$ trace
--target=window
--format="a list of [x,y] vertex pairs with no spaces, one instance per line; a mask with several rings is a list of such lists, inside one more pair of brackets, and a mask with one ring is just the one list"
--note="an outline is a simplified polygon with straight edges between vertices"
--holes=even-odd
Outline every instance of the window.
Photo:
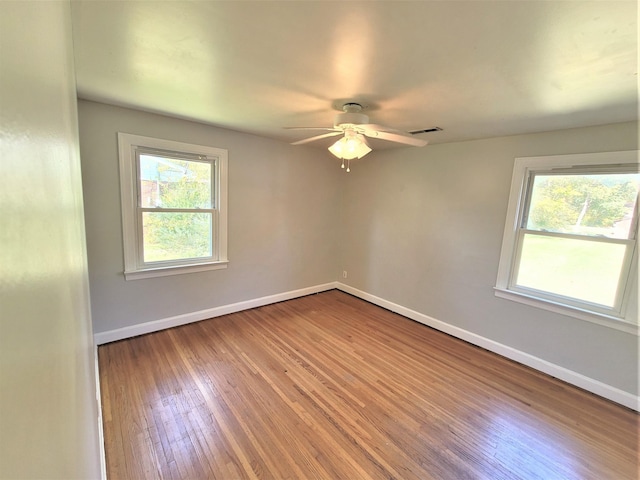
[[627,315],[626,308],[637,281],[636,241],[638,226],[638,194],[640,187],[637,151],[522,158],[516,159],[496,287],[496,295],[633,332],[627,325],[637,323],[637,319]]
[[121,133],[118,132],[124,252],[125,276],[127,280],[192,272],[213,269],[226,268],[227,260],[226,224],[227,182],[227,150]]

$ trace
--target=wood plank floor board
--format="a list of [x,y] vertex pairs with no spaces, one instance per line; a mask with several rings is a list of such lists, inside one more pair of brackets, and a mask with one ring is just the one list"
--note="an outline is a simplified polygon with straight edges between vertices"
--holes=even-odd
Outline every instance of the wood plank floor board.
[[507,479],[630,480],[638,478],[638,417],[637,413],[516,363],[338,291],[330,291],[100,346],[99,361],[108,479],[416,479]]

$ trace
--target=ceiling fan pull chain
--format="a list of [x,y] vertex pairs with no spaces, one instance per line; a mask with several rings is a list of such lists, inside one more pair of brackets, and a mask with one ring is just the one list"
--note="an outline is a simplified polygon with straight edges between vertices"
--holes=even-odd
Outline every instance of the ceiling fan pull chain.
[[350,172],[350,159],[347,159],[347,167],[346,172]]
[[344,169],[345,167],[344,159],[343,157],[342,162],[341,168]]

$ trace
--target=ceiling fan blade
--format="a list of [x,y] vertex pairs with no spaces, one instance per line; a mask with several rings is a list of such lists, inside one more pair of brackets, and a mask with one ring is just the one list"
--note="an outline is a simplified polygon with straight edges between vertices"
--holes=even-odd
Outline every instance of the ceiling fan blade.
[[404,134],[407,133],[393,128],[382,125],[376,124],[362,124],[357,126],[358,128],[366,130],[381,131],[400,134]]
[[338,129],[331,127],[284,127],[285,129],[296,130],[311,130],[330,131],[338,131]]
[[420,147],[427,145],[428,141],[425,139],[417,138],[410,134],[404,132],[396,131],[393,132],[377,130],[364,130],[364,135],[371,138],[375,138],[408,145]]
[[291,143],[291,145],[300,145],[325,138],[343,134],[342,133],[342,131],[331,131],[331,132],[319,135]]

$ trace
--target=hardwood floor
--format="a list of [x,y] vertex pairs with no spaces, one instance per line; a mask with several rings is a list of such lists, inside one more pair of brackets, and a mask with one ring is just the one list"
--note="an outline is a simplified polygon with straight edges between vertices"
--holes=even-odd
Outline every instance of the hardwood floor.
[[334,290],[101,346],[99,354],[108,479],[455,479],[638,479],[638,415],[632,411],[341,292]]

